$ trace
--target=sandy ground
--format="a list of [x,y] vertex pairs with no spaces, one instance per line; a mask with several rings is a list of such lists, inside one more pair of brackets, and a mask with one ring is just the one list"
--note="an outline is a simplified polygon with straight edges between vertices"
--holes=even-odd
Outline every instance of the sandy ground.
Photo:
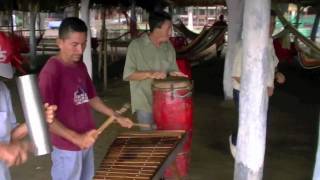
[[[315,71],[304,71],[300,69],[283,67],[283,70],[287,76],[287,83],[282,86],[278,86],[276,91],[270,102],[270,111],[268,121],[266,155],[265,157],[264,180],[309,180],[312,176],[316,146],[318,124],[320,79],[319,72]],[[223,100],[222,89],[223,59],[216,59],[193,68],[194,90],[194,125],[192,155],[190,174],[190,179],[195,180],[229,180],[233,178],[234,161],[229,152],[228,137],[234,127],[235,113],[234,108],[232,103],[227,103]],[[50,160],[49,156],[37,157],[31,157],[26,164],[11,169],[13,180],[45,180],[50,179]],[[114,108],[118,108],[125,102],[129,101],[129,84],[119,79],[112,78],[110,82],[107,90],[101,90],[98,85],[99,94],[107,104]],[[95,145],[95,166],[98,167],[108,148],[108,146],[120,131],[125,131],[116,125],[114,125],[106,130]],[[17,97],[15,84],[11,80],[8,84],[13,93],[14,106],[18,119],[22,119],[21,110]],[[113,73],[113,77],[117,74],[123,63],[119,63],[108,73]],[[95,114],[97,124],[100,124],[105,117]]]

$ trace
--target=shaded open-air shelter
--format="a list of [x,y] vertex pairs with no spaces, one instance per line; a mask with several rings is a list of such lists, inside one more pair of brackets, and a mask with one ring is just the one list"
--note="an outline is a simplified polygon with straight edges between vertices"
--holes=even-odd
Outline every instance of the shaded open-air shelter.
[[[151,11],[154,7],[179,6],[206,6],[218,4],[226,4],[228,8],[229,21],[228,34],[228,51],[226,56],[224,76],[224,85],[226,97],[230,98],[231,87],[230,83],[231,79],[230,70],[232,66],[234,56],[233,51],[233,46],[241,37],[241,33],[243,34],[244,46],[245,51],[244,56],[245,60],[243,66],[243,85],[241,88],[245,93],[241,94],[240,109],[240,119],[239,136],[240,144],[238,148],[238,152],[236,158],[235,179],[262,179],[262,171],[263,167],[266,127],[265,127],[268,99],[266,96],[264,84],[265,78],[263,72],[266,65],[264,62],[264,56],[267,40],[269,16],[269,12],[271,8],[271,2],[266,0],[248,1],[209,1],[164,1],[160,3],[157,1],[142,1],[136,0],[136,5]],[[70,5],[77,5],[80,3],[80,11],[84,18],[88,17],[88,9],[92,3],[99,3],[108,6],[117,6],[121,4],[127,7],[131,7],[131,1],[105,1],[82,1],[57,1],[55,7],[46,1],[3,1],[6,5],[2,7],[34,12],[44,10],[49,10],[54,11]],[[310,5],[311,6],[319,6],[319,2],[315,1],[292,1],[298,3],[302,6]],[[36,41],[32,32],[30,36],[31,53],[35,52],[34,42]],[[90,46],[88,46],[86,52],[90,57]],[[91,69],[90,62],[90,58],[85,58],[89,62],[88,69]],[[287,1],[273,1],[274,5],[280,2],[289,2]],[[31,33],[34,29],[34,26],[30,26]]]

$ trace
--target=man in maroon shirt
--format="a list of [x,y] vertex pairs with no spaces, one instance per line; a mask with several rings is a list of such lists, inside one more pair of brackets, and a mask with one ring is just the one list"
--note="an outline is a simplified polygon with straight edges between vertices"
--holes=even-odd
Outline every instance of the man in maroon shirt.
[[92,115],[91,108],[107,116],[115,116],[117,121],[121,126],[129,128],[133,125],[132,120],[117,115],[114,111],[104,104],[100,98],[96,94],[94,86],[89,76],[85,65],[82,60],[82,56],[86,45],[87,33],[87,28],[84,22],[77,18],[67,18],[63,20],[59,29],[59,36],[57,43],[60,50],[58,54],[50,58],[40,73],[39,78],[39,85],[41,94],[44,102],[55,104],[59,107],[57,111],[57,123],[51,126],[53,150],[52,155],[52,167],[51,174],[53,180],[91,180],[94,174],[93,151],[92,147],[97,137],[97,133]]

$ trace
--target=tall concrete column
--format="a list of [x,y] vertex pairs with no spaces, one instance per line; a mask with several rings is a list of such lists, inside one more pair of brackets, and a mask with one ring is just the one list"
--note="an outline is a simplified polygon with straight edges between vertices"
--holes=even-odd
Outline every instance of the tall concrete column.
[[234,180],[261,180],[263,175],[266,134],[266,124],[268,104],[268,100],[266,82],[268,74],[268,46],[269,34],[270,8],[271,4],[270,0],[245,0],[243,26],[243,52],[242,71],[241,75],[239,123],[237,146],[237,150],[235,162]]
[[91,34],[90,23],[89,4],[90,0],[81,0],[80,7],[80,17],[86,24],[88,28],[87,37],[87,41],[86,48],[83,55],[83,60],[87,68],[89,74],[92,79],[92,61],[91,44]]
[[319,116],[318,121],[319,125],[317,126],[319,127],[318,130],[318,141],[317,150],[315,163],[313,175],[313,180],[320,180],[320,113],[319,111]]
[[228,14],[228,36],[227,47],[227,51],[225,59],[224,70],[223,84],[225,99],[232,99],[233,95],[232,90],[232,68],[235,56],[235,45],[241,38],[242,27],[243,19],[243,14],[244,0],[227,0]]

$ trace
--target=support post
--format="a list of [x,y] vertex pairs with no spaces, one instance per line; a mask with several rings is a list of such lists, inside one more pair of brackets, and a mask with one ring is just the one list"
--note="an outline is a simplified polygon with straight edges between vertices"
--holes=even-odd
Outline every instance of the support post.
[[316,36],[318,29],[320,17],[320,4],[315,8],[317,13],[316,14],[316,15],[312,29],[310,39],[311,37],[311,40],[315,42],[316,40]]
[[[295,27],[298,31],[300,20],[301,11],[300,10],[301,6],[298,2],[297,7],[297,14],[295,23]],[[298,37],[296,36],[295,35],[294,42],[296,42]]]
[[106,63],[108,63],[107,58],[108,54],[106,53],[108,52],[107,49],[107,44],[108,32],[106,29],[105,40],[104,38],[105,44],[105,46],[103,50],[104,58],[103,57],[104,68],[102,69],[104,69],[103,73],[104,71],[103,75],[104,89],[108,88],[107,87],[108,74],[107,71],[108,64]]
[[36,68],[33,66],[35,65],[34,62],[36,58],[36,35],[35,33],[36,19],[39,5],[37,4],[30,4],[30,22],[29,27],[30,25],[29,35],[29,39],[30,53],[31,69],[32,69]]
[[40,38],[41,34],[41,29],[42,31],[41,24],[41,14],[39,11],[36,16],[39,18],[37,19],[36,17],[36,29],[35,27],[36,32],[36,36],[39,36]]
[[13,17],[13,11],[11,8],[8,12],[9,23],[10,29],[10,31],[13,35],[14,31],[14,27],[15,21],[14,23],[15,19]]
[[74,3],[73,6],[74,10],[73,14],[74,12],[74,17],[79,17],[79,4],[78,3]]
[[318,142],[316,155],[315,166],[314,165],[313,179],[311,180],[320,180],[320,113],[319,111],[318,126]]
[[91,34],[90,23],[90,19],[89,4],[90,0],[81,0],[80,9],[80,17],[86,24],[88,28],[87,37],[87,41],[85,50],[83,54],[83,60],[87,68],[87,70],[91,78],[92,78],[92,60],[91,43]]
[[105,44],[106,46],[105,42],[106,36],[105,38],[106,30],[106,24],[105,20],[106,16],[106,11],[104,7],[102,7],[101,10],[101,18],[102,24],[100,32],[101,43],[99,57],[99,69],[98,67],[99,73],[99,79],[101,79],[101,76],[103,68],[103,62],[105,54],[104,55]]
[[263,176],[264,155],[265,151],[266,131],[266,120],[268,104],[266,81],[268,74],[268,69],[269,65],[268,58],[269,28],[270,16],[270,8],[271,4],[270,0],[245,0],[243,26],[243,51],[240,96],[239,126],[237,144],[237,150],[235,162],[234,180],[261,180]]
[[132,0],[131,3],[131,8],[130,23],[130,32],[131,38],[136,37],[138,33],[137,21],[136,10],[136,4],[135,0]]
[[295,23],[295,27],[298,29],[300,21],[301,10],[300,12],[300,10],[301,6],[298,2],[297,7],[297,14]]

